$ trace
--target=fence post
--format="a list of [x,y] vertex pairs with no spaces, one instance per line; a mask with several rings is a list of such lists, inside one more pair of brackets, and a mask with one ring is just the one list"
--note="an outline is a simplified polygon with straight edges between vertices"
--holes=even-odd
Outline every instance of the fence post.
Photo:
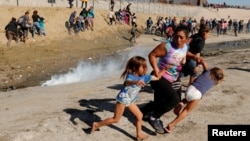
[[53,3],[56,3],[56,0],[48,0],[48,3],[51,3],[51,7],[53,7]]
[[150,12],[150,8],[151,0],[149,3],[149,14]]
[[137,2],[137,13],[138,11],[138,0],[136,0]]
[[17,0],[17,6],[19,6],[19,0]]
[[122,0],[120,0],[120,8],[121,10],[121,6]]
[[143,14],[144,12],[144,8],[145,0],[143,0]]
[[155,2],[153,0],[153,12],[155,15]]
[[[108,9],[111,10],[111,2],[108,2]],[[113,8],[114,10],[114,7]]]

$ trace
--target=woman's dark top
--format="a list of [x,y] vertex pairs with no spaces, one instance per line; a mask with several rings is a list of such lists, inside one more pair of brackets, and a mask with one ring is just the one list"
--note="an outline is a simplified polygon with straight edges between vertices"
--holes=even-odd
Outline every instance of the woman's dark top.
[[201,52],[203,49],[205,45],[205,40],[202,36],[201,34],[197,33],[193,35],[189,38],[192,38],[192,40],[189,45],[189,52],[193,53],[194,54],[201,53]]
[[17,33],[17,22],[15,21],[10,21],[9,24],[6,25],[5,30],[7,31],[11,31],[15,33]]

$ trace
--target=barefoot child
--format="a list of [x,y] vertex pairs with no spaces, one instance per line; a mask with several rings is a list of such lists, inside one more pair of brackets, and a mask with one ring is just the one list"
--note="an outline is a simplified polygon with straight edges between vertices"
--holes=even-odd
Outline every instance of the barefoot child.
[[135,103],[136,99],[137,101],[139,90],[140,92],[141,87],[145,86],[149,81],[154,80],[158,80],[158,78],[154,76],[146,74],[147,70],[147,66],[146,59],[142,57],[138,56],[135,56],[128,60],[128,61],[125,69],[121,76],[121,78],[125,79],[124,86],[118,94],[116,98],[117,101],[114,112],[114,116],[112,117],[99,122],[94,122],[92,126],[92,132],[98,130],[100,127],[110,125],[110,124],[119,122],[123,114],[126,107],[130,110],[136,118],[137,141],[138,140],[140,140],[147,139],[149,136],[142,133],[141,127],[142,123],[142,119],[143,115],[138,107]]
[[177,116],[171,123],[170,122],[166,128],[165,127],[166,132],[171,132],[174,126],[183,119],[196,107],[201,99],[206,93],[206,92],[214,86],[221,82],[224,78],[224,76],[223,71],[219,68],[215,67],[211,69],[206,71],[205,71],[195,79],[193,83],[188,87],[186,92],[185,99],[177,105],[174,111]]

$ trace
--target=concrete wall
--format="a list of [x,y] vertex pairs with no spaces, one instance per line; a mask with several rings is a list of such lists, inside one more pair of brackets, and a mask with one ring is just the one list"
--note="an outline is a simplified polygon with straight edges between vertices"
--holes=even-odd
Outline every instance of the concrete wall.
[[[0,5],[17,6],[17,5],[19,6],[23,6],[40,7],[52,7],[50,6],[57,7],[65,7],[69,5],[67,0],[55,0],[55,3],[51,3],[47,2],[52,0],[1,0],[0,3]],[[75,4],[77,2],[80,4],[81,1],[77,0],[75,0]]]
[[[66,7],[70,4],[68,4],[68,0],[1,0],[0,3],[0,5],[17,6],[26,6],[37,7],[35,6],[44,7]],[[182,4],[184,3],[192,5],[197,5],[197,2],[198,0],[160,0],[159,1],[163,1],[167,3],[168,3],[171,1],[174,3],[172,4]],[[126,4],[130,2],[135,3],[139,2],[140,3],[146,2],[147,3],[150,1],[152,2],[150,3],[157,3],[158,1],[158,0],[120,0],[116,0],[116,4],[120,4],[121,1],[121,5],[124,4]],[[111,1],[109,0],[88,0],[88,3],[92,5],[99,5],[103,3],[108,3]],[[81,0],[74,0],[74,2],[73,2],[75,6],[80,7],[81,5]],[[55,1],[55,3],[51,3],[51,1]],[[205,0],[200,0],[203,1],[207,1]]]
[[[147,0],[121,0],[116,0],[114,10],[122,9],[126,7],[128,3],[132,3],[131,7],[130,7],[132,12],[150,13],[155,14],[166,14],[169,16],[191,16],[197,14],[197,11],[199,11],[200,7],[194,6],[184,6],[173,4],[162,3],[154,2],[146,2]],[[68,0],[55,0],[55,3],[49,3],[48,0],[0,0],[0,6],[5,6],[3,5],[12,6],[17,6],[40,7],[69,7]],[[110,0],[88,0],[88,4],[87,8],[89,8],[89,6],[94,6],[95,9],[99,9],[108,10],[110,6]],[[73,4],[75,5],[72,7],[81,7],[81,0],[74,0]],[[184,0],[179,0],[182,1]]]

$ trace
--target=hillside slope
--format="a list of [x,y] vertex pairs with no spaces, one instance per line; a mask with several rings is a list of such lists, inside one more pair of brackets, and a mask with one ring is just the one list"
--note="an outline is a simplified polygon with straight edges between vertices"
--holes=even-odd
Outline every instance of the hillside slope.
[[[128,25],[120,24],[109,26],[106,18],[109,10],[101,10],[95,9],[94,31],[88,30],[84,32],[81,32],[77,35],[69,35],[64,23],[68,20],[71,13],[75,10],[80,14],[81,8],[63,8],[41,7],[0,6],[1,13],[0,20],[0,55],[0,88],[17,87],[24,87],[32,85],[37,85],[38,81],[46,79],[55,73],[67,72],[70,68],[75,67],[80,60],[85,60],[89,58],[96,58],[102,56],[111,54],[123,49],[132,46],[127,39],[131,36],[129,32],[131,27]],[[39,15],[45,18],[46,23],[45,24],[47,35],[46,37],[40,37],[36,36],[34,42],[31,38],[31,34],[26,44],[12,42],[13,48],[6,48],[7,39],[6,41],[4,30],[5,25],[10,21],[11,17],[15,17],[17,18],[24,14],[29,9],[31,15],[34,10],[38,10]],[[212,9],[207,9],[201,8],[194,17],[198,19],[203,16],[206,18],[218,17],[227,18],[227,13],[231,14],[231,18],[238,18],[243,19],[247,22],[250,18],[246,10],[238,9],[226,9],[215,11]],[[156,16],[169,16],[166,14],[156,14],[136,13],[137,19],[138,29],[143,32],[145,29],[145,22],[150,15],[156,24]],[[183,8],[187,8],[187,6],[179,6],[178,11],[181,12]],[[239,17],[235,17],[238,15],[242,15]],[[176,17],[179,19],[183,17]]]

